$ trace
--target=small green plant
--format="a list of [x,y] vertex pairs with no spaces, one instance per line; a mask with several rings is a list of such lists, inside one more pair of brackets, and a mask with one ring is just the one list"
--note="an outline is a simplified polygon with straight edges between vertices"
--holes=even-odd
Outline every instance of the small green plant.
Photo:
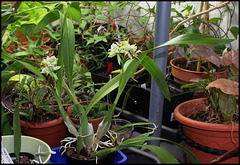
[[[107,65],[107,52],[113,42],[123,39],[126,36],[124,28],[115,23],[114,18],[114,13],[119,10],[122,10],[121,2],[94,2],[96,1],[88,2],[90,1],[81,3],[81,11],[82,15],[81,19],[82,19],[81,23],[74,24],[75,33],[76,37],[76,51],[80,57],[85,59],[89,62],[88,69],[91,70],[98,69],[99,67],[103,67]],[[109,10],[105,10],[106,6]]]
[[[108,108],[108,103],[106,102],[99,102],[97,103],[93,106],[91,111],[89,113],[87,117],[89,121],[89,119],[94,119],[105,116],[107,114]],[[79,114],[75,106],[72,106],[73,111],[72,113],[72,117],[76,118],[77,119],[81,117],[81,114]],[[83,105],[83,109],[84,107],[85,111],[88,105]]]
[[[5,98],[9,97],[9,103],[15,107],[18,105],[20,110],[20,116],[21,114],[23,120],[26,120],[30,122],[44,122],[41,120],[44,120],[44,116],[46,116],[49,114],[53,116],[53,118],[57,118],[59,116],[56,112],[58,109],[56,105],[56,100],[53,93],[52,93],[50,88],[48,86],[39,84],[38,80],[30,76],[24,76],[23,78],[19,80],[19,84],[15,82],[12,90],[11,91],[11,97],[7,96]],[[14,112],[14,109],[9,110]],[[10,86],[12,86],[11,83]],[[16,77],[18,76],[17,74]]]
[[95,94],[94,85],[91,75],[91,74],[89,71],[88,66],[87,68],[88,63],[84,63],[84,59],[82,59],[83,56],[80,57],[78,53],[77,55],[75,52],[74,57],[73,74],[73,82],[76,94],[80,99],[84,100],[89,99]]

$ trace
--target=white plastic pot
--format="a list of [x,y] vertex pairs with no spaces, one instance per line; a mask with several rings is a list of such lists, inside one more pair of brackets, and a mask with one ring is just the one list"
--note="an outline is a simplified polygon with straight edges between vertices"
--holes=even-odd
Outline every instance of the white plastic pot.
[[[43,141],[39,139],[29,136],[23,136],[22,134],[21,139],[21,148],[20,152],[26,152],[34,154],[38,152],[38,147],[40,143],[41,147],[41,151],[39,152],[46,152],[51,151],[51,149],[49,145]],[[12,135],[1,136],[3,145],[5,147],[9,154],[10,153],[14,153],[14,136]],[[45,156],[41,156],[43,164],[48,164],[50,160],[51,156],[51,154],[49,154]]]

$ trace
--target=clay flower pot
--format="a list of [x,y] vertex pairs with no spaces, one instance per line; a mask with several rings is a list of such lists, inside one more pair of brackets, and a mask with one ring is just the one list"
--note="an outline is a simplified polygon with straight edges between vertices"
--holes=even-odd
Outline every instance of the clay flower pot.
[[[195,99],[184,102],[180,104],[176,107],[174,112],[174,116],[182,125],[183,132],[186,137],[190,139],[190,141],[186,141],[186,147],[197,156],[199,160],[203,163],[209,163],[213,160],[219,157],[221,155],[215,155],[217,150],[217,152],[225,151],[229,151],[233,149],[237,146],[239,146],[239,124],[215,124],[202,122],[191,119],[186,117],[195,111],[200,111],[208,105],[208,98],[198,98],[200,99]],[[239,156],[231,157],[231,158],[221,162],[226,164],[239,163]],[[206,149],[209,153],[205,152]]]
[[[52,148],[60,146],[60,142],[63,138],[64,139],[66,131],[66,126],[61,116],[59,118],[48,122],[38,123],[31,123],[21,120],[20,121],[23,134],[26,135],[30,136],[35,137],[42,140],[47,143]],[[71,117],[72,111],[71,109],[67,109],[67,113],[69,117],[70,115]]]
[[[209,81],[209,75],[205,72],[201,72],[193,71],[185,69],[182,68],[175,65],[176,60],[177,61],[182,62],[186,61],[186,58],[184,57],[179,57],[171,60],[170,63],[172,70],[172,74],[174,77],[174,81],[184,85],[187,84],[195,83],[190,80],[192,79],[208,79]],[[220,72],[214,72],[214,78],[216,79],[223,78],[227,78],[227,70]],[[194,93],[194,98],[200,98],[207,97],[205,93]],[[193,60],[197,60],[198,58],[199,57],[194,57],[190,59]]]
[[[170,61],[170,65],[172,66],[172,74],[174,77],[174,81],[175,81],[184,85],[185,84],[189,84],[194,82],[189,81],[194,78],[205,79],[209,79],[209,77],[207,73],[206,72],[202,72],[192,71],[185,69],[183,69],[175,65],[176,60],[181,62],[186,61],[186,58],[184,57],[177,57],[179,58],[175,58]],[[214,72],[214,75],[215,79],[222,78],[227,78],[227,72],[226,70],[222,72]],[[198,58],[199,57],[194,57],[190,59],[193,60],[197,60]]]

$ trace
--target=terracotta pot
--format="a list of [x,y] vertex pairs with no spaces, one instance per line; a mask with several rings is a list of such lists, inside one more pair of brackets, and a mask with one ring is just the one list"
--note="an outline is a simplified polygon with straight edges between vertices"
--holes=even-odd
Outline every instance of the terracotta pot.
[[[175,58],[170,61],[170,65],[172,66],[172,72],[175,81],[180,83],[183,84],[187,84],[194,83],[190,81],[191,79],[196,78],[205,79],[209,79],[209,77],[207,73],[206,72],[202,72],[192,71],[185,69],[183,69],[175,65],[176,60],[181,62],[186,61],[186,58],[184,57],[177,57],[179,58]],[[215,72],[214,75],[215,79],[222,78],[227,78],[227,71],[222,71],[224,72]],[[194,57],[190,59],[193,60],[197,60],[198,58],[199,57]]]
[[1,1],[1,5],[3,5],[5,3],[13,4],[15,2],[13,1]]
[[[91,123],[92,123],[94,131],[97,131],[98,127],[98,126],[100,123],[104,118],[104,116],[99,118],[93,119],[89,119],[88,122]],[[70,117],[74,124],[79,125],[80,123],[80,119],[77,119],[70,116]],[[81,104],[86,105],[88,104],[86,103],[88,102],[84,101],[82,102],[81,103]],[[69,106],[68,105],[67,109],[71,110],[73,109]],[[108,103],[109,107],[109,109],[111,105],[109,104]]]
[[[175,62],[178,61],[182,62],[186,61],[186,58],[184,57],[179,57],[171,60],[170,63],[172,70],[172,74],[174,77],[174,81],[175,81],[181,84],[186,85],[184,84],[189,84],[194,83],[189,80],[196,78],[203,79],[209,79],[209,75],[205,72],[201,72],[186,70],[188,69],[183,69],[175,65]],[[214,77],[215,79],[224,78],[228,78],[226,69],[225,71],[219,72],[214,72]],[[194,98],[198,98],[207,97],[205,93],[194,93]],[[198,58],[199,57],[194,57],[190,59],[193,60],[197,60]]]
[[[195,142],[203,146],[220,150],[227,150],[227,151],[231,150],[237,146],[239,146],[239,124],[215,124],[202,122],[190,119],[191,118],[186,117],[194,111],[200,111],[208,105],[208,98],[198,98],[200,99],[195,99],[184,102],[178,105],[175,109],[174,113],[174,117],[181,123],[182,123],[184,135],[189,138]],[[209,163],[213,160],[219,157],[221,155],[216,155],[209,153],[204,152],[191,146],[186,142],[186,147],[197,156],[202,163]],[[233,157],[229,159],[222,162],[221,163],[229,164],[234,163],[239,163],[239,157]]]
[[[52,148],[60,146],[60,141],[65,138],[66,128],[66,126],[61,116],[59,118],[48,122],[38,123],[29,123],[25,121],[21,120],[21,125],[23,134],[26,135],[34,137],[42,140],[46,142]],[[67,113],[69,117],[70,115],[71,117],[72,111],[71,109],[67,109]]]
[[[13,54],[14,52],[13,53],[14,47],[11,46],[7,48],[6,51],[8,53],[9,53]],[[47,50],[45,49],[52,49],[52,48],[46,45],[41,45],[41,49]],[[24,45],[20,45],[22,46],[18,45],[19,49],[21,47],[28,48],[28,45],[26,44]],[[51,57],[54,53],[54,51],[53,50],[49,50],[52,51],[49,53],[51,54],[47,56]]]
[[[16,37],[19,42],[23,43],[27,43],[28,41],[28,40],[25,34],[23,34],[20,30],[16,30]],[[50,35],[46,32],[47,31],[43,29],[43,42],[46,42],[50,37]],[[30,37],[33,42],[36,42],[38,38],[39,37]],[[41,32],[40,30],[38,33],[38,36],[40,36]]]

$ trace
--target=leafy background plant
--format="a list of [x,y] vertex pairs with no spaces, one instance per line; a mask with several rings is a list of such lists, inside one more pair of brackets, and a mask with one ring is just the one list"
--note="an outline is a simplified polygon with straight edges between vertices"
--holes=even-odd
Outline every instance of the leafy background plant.
[[[37,33],[44,27],[53,21],[60,18],[61,37],[61,42],[58,57],[58,65],[63,66],[63,62],[64,63],[67,80],[67,82],[62,81],[63,79],[63,67],[60,68],[57,72],[58,80],[62,80],[53,84],[57,89],[51,88],[55,95],[61,110],[61,113],[70,130],[75,136],[79,138],[78,150],[82,148],[81,143],[84,140],[81,137],[89,134],[87,121],[86,116],[89,112],[94,104],[97,102],[110,91],[118,87],[119,84],[119,92],[118,97],[119,97],[131,75],[136,71],[136,68],[140,63],[149,70],[154,78],[158,74],[156,81],[158,82],[165,77],[158,77],[161,72],[156,65],[149,65],[153,61],[144,54],[148,52],[146,52],[139,55],[139,59],[134,59],[128,63],[128,65],[125,69],[126,72],[119,75],[114,78],[110,81],[94,95],[93,102],[92,100],[87,109],[82,116],[82,126],[78,131],[71,127],[72,123],[67,116],[66,113],[62,107],[62,103],[60,98],[62,87],[63,85],[66,90],[76,104],[77,108],[82,109],[77,101],[75,97],[74,91],[74,87],[72,81],[72,69],[74,50],[74,34],[72,33],[74,28],[69,18],[78,21],[73,17],[73,13],[75,12],[70,3],[62,2],[51,9],[45,17],[39,23],[33,32]],[[199,38],[195,38],[194,35],[185,35],[177,37],[173,40],[166,43],[158,47],[166,46],[172,44],[179,44],[199,43]],[[107,130],[105,125],[107,121],[110,121],[117,101],[117,98],[104,120],[102,125],[99,126],[106,129],[103,130]],[[15,61],[28,68],[30,68],[26,63],[20,62],[5,55],[4,58]],[[139,138],[141,143],[147,140],[156,139],[160,140],[160,138]],[[157,153],[156,146],[154,147],[149,146],[148,148],[154,150],[158,156],[161,154]],[[35,73],[40,76],[40,78],[44,80],[44,78],[36,69]],[[50,15],[52,16],[50,20],[46,22],[45,18]],[[158,85],[160,88],[164,87],[164,81]],[[105,132],[96,132],[101,137]],[[89,144],[88,138],[84,139],[85,144]],[[6,76],[4,80],[8,80],[9,76],[8,77],[5,73],[2,77]],[[133,145],[139,147],[138,140]],[[10,67],[7,67],[5,71],[9,71]],[[169,154],[166,158],[173,158]],[[149,134],[145,134],[144,137],[149,136]],[[32,71],[37,68],[31,68]],[[210,42],[212,38],[208,38]],[[125,146],[125,147],[129,147],[129,144]],[[230,40],[225,41],[230,43]],[[184,39],[190,39],[185,41]],[[167,92],[166,97],[168,98]],[[120,84],[117,83],[121,82]]]

